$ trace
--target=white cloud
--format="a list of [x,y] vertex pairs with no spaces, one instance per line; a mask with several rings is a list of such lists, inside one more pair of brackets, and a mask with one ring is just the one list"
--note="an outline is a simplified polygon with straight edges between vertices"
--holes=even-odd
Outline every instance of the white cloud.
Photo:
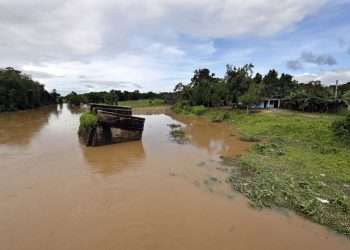
[[300,82],[306,83],[312,81],[317,80],[322,82],[322,84],[327,85],[335,84],[336,80],[343,84],[344,83],[350,82],[350,69],[340,69],[336,70],[333,70],[323,71],[317,74],[313,73],[305,73],[301,75],[296,75],[294,78]]
[[117,57],[103,60],[99,59],[86,63],[75,61],[56,63],[46,63],[38,65],[31,64],[23,67],[23,72],[45,72],[52,77],[41,77],[37,73],[37,79],[44,83],[49,90],[55,88],[60,92],[66,94],[72,91],[83,92],[92,90],[97,91],[116,89],[129,90],[142,89],[142,91],[158,90],[159,91],[168,91],[170,86],[174,86],[177,81],[173,79],[189,79],[189,75],[192,70],[187,69],[185,73],[173,68],[171,65],[165,65],[158,60],[154,60],[146,55],[141,56],[126,54],[120,54]]
[[[29,70],[35,70],[54,75],[66,75],[66,84],[63,79],[50,78],[46,80],[48,86],[53,86],[59,89],[59,85],[64,83],[67,88],[70,81],[74,82],[78,75],[90,75],[94,72],[99,72],[105,81],[134,82],[148,89],[166,88],[161,83],[166,79],[171,79],[191,73],[192,69],[185,73],[183,71],[186,66],[180,66],[176,70],[174,65],[184,64],[198,60],[192,57],[211,56],[217,51],[212,39],[219,38],[230,38],[248,35],[266,37],[291,27],[306,17],[316,13],[329,0],[272,0],[268,1],[254,0],[142,0],[30,0],[0,0],[0,67],[14,66]],[[191,66],[196,67],[200,64]]]
[[71,56],[93,54],[100,50],[119,51],[125,48],[135,38],[146,38],[154,43],[156,39],[159,44],[164,43],[159,41],[175,38],[179,35],[184,34],[196,37],[212,38],[229,37],[247,34],[265,36],[280,31],[314,13],[325,4],[327,0],[287,0],[283,1],[275,0],[270,1],[250,0],[245,1],[231,0],[224,1],[218,0],[146,0],[142,1],[130,0],[73,0],[60,1],[56,0],[37,1],[17,0],[1,0],[0,5],[0,40],[7,41],[7,46],[0,46],[1,52],[9,47],[13,49],[12,53],[21,52],[32,53],[33,58],[27,58],[35,61],[35,52],[43,56],[58,56],[61,52]]

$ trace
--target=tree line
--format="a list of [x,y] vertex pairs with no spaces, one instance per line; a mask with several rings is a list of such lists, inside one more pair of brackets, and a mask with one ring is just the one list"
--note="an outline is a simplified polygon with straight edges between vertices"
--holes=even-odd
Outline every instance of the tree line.
[[10,67],[4,69],[0,69],[0,112],[13,111],[28,109],[39,107],[45,105],[56,103],[59,96],[54,90],[51,94],[46,90],[42,84],[31,79],[29,75],[25,74],[20,71]]
[[282,107],[290,109],[311,112],[335,112],[343,105],[350,105],[350,82],[345,84],[325,86],[318,81],[314,81],[307,83],[300,83],[295,80],[292,75],[283,73],[279,74],[276,70],[272,69],[265,75],[254,73],[252,64],[247,64],[241,67],[226,65],[225,77],[219,78],[207,68],[195,70],[189,84],[178,83],[175,87],[173,92],[165,92],[161,93],[147,92],[114,90],[79,94],[72,92],[64,97],[60,96],[55,90],[50,93],[44,89],[44,85],[32,80],[30,76],[12,68],[0,69],[0,112],[21,110],[64,101],[76,105],[83,103],[97,103],[116,104],[120,101],[146,99],[164,99],[166,103],[172,104],[176,101],[182,101],[193,106],[202,105],[208,107],[228,106],[243,107],[253,107],[265,100],[273,98],[280,100]]
[[253,64],[247,64],[241,67],[226,65],[226,72],[223,78],[217,77],[206,68],[195,70],[193,76],[188,84],[179,83],[175,86],[174,91],[177,99],[186,102],[191,106],[202,105],[208,107],[228,106],[245,107],[253,107],[267,99],[280,99],[282,107],[307,112],[335,112],[343,105],[350,105],[350,82],[336,87],[335,85],[327,86],[323,86],[320,81],[314,81],[307,83],[300,83],[294,79],[292,75],[283,73],[279,74],[275,69],[271,69],[265,76],[259,73],[253,73]]
[[136,100],[143,99],[163,99],[167,100],[172,93],[159,93],[149,92],[143,93],[137,90],[133,91],[110,90],[112,91],[90,92],[82,94],[78,94],[74,91],[64,97],[64,101],[70,104],[76,105],[80,105],[82,103],[102,103],[114,105],[118,104],[118,101]]

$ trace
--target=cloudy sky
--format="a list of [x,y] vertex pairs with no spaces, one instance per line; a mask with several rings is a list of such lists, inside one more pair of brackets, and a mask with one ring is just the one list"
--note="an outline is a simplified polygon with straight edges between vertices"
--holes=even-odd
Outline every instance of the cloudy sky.
[[179,81],[188,82],[195,68],[207,67],[221,77],[224,73],[226,64],[241,65],[248,63],[253,63],[257,72],[265,73],[271,68],[293,74],[300,81],[321,80],[325,84],[333,83],[338,78],[341,82],[350,81],[350,0],[180,0],[0,0],[0,67],[12,66],[31,74],[33,78],[45,84],[49,90],[54,88],[64,95],[72,90],[80,92],[116,89],[148,91],[169,91]]

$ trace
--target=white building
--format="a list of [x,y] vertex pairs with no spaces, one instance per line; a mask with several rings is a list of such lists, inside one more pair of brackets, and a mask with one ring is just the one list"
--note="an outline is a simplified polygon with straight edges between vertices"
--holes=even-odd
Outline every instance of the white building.
[[281,102],[281,100],[276,98],[265,98],[258,104],[255,107],[259,109],[275,109],[280,108]]

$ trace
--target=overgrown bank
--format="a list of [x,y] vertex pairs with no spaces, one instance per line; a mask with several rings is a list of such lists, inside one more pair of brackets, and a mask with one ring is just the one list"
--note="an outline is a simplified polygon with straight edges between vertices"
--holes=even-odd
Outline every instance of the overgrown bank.
[[165,103],[163,99],[138,99],[140,100],[136,100],[120,101],[118,104],[122,106],[126,106],[135,108],[144,107],[156,107],[165,105]]
[[247,115],[243,112],[239,112],[208,109],[201,107],[181,107],[177,106],[174,111],[190,114],[202,115],[213,121],[225,121],[233,124],[240,131],[242,140],[256,141],[250,151],[236,159],[224,158],[222,163],[230,167],[230,182],[233,188],[247,196],[253,205],[257,207],[282,207],[291,209],[304,216],[344,234],[350,237],[350,147],[335,138],[331,128],[333,122],[342,117],[335,115],[310,114],[291,112],[266,112]]

